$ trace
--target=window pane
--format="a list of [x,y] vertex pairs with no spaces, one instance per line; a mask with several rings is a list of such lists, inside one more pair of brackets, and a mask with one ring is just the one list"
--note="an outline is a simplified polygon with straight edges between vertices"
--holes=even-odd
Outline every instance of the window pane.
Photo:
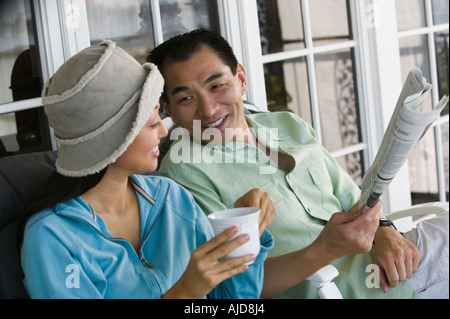
[[104,39],[109,39],[117,42],[118,45],[124,49],[141,63],[144,63],[149,50],[154,47],[153,29],[150,11],[149,0],[129,0],[125,1],[119,0],[98,0],[94,1],[86,1],[86,5],[91,45],[100,43]]
[[319,104],[324,145],[329,151],[333,151],[357,144],[361,142],[358,106],[356,101],[354,76],[353,55],[349,49],[336,52],[316,55],[316,71],[318,90]]
[[436,152],[434,134],[434,130],[430,129],[413,151],[408,161],[409,165],[409,171],[411,191],[413,204],[439,200],[438,191]]
[[[40,66],[39,49],[34,45],[34,39],[31,17],[27,17],[26,12],[31,9],[27,1],[4,0],[0,2],[0,23],[1,27],[0,38],[0,104],[32,98],[41,96],[42,80]],[[27,4],[27,11],[25,6]]]
[[426,25],[426,18],[424,0],[396,0],[397,19],[398,27],[398,31],[408,30],[427,26]]
[[162,22],[164,41],[176,35],[192,30],[201,28],[206,29],[220,33],[220,22],[218,14],[217,0],[195,0],[191,1],[169,0],[160,0],[160,7]]
[[[95,44],[100,42],[104,39],[110,39],[117,42],[117,44],[138,60],[140,63],[144,63],[148,53],[154,46],[154,36],[150,4],[150,0],[97,0],[86,2],[88,20],[91,44]],[[220,28],[218,14],[217,1],[205,0],[200,0],[188,2],[169,0],[160,0],[160,8],[162,23],[164,40],[187,31],[199,28],[209,29],[213,31],[220,32]]]
[[[32,1],[2,0],[0,4],[0,24],[1,28],[0,37],[0,113],[1,113],[2,104],[40,97],[43,83],[42,78],[39,51],[35,35]],[[51,146],[48,124],[42,108],[41,108],[0,115],[0,157],[22,153],[50,150]]]
[[299,58],[282,62],[271,63],[264,65],[268,105],[270,111],[279,111],[288,110],[293,112],[298,115],[311,125],[311,110],[309,88],[306,63],[305,58]]
[[[449,33],[447,30],[446,32],[435,33],[435,40],[436,52],[437,66],[438,76],[439,84],[438,82],[439,96],[441,97],[445,95],[449,96]],[[449,106],[448,103],[442,114],[443,115],[449,114]]]
[[441,125],[442,138],[442,142],[443,160],[444,167],[445,183],[446,197],[446,201],[449,201],[449,124],[448,122],[445,124]]
[[[409,172],[413,205],[431,201],[438,201],[439,199],[436,151],[436,142],[434,134],[434,130],[430,129],[416,147],[409,158]],[[427,35],[422,36],[414,36],[402,38],[399,42],[400,46],[402,73],[404,82],[410,69],[417,65],[423,72],[424,77],[430,80],[430,68],[429,64],[430,58],[428,48]],[[435,85],[435,89],[438,88],[442,94],[441,87],[446,87],[442,79],[442,69],[448,68],[448,61],[442,66],[439,50],[439,46],[437,46],[438,70],[440,81],[439,85]],[[430,110],[432,107],[432,98],[430,94],[424,105],[424,109]],[[442,134],[444,149],[446,143],[448,148],[448,135]],[[436,37],[436,42],[440,41]],[[447,76],[447,84],[448,82],[448,73]]]
[[323,45],[351,39],[352,37],[349,31],[348,3],[347,0],[315,0],[309,1],[310,11],[310,15],[313,40],[315,46]]
[[261,43],[262,50],[263,54],[269,54],[292,50],[301,49],[305,47],[304,38],[302,16],[302,10],[300,0],[257,0]]
[[358,152],[337,158],[336,159],[336,160],[339,164],[352,178],[358,186],[362,186],[362,179],[364,170],[363,168],[362,159],[363,155],[362,152]]
[[434,24],[436,25],[440,24],[449,23],[449,1],[447,0],[432,0],[433,20]]
[[[423,76],[429,81],[431,80],[430,75],[429,56],[428,47],[427,36],[421,36],[419,35],[417,36],[406,37],[399,40],[401,60],[402,81],[405,81],[409,72],[412,68],[416,66],[420,68],[423,72]],[[428,110],[432,110],[432,98],[430,94],[425,102],[424,101],[423,109]]]

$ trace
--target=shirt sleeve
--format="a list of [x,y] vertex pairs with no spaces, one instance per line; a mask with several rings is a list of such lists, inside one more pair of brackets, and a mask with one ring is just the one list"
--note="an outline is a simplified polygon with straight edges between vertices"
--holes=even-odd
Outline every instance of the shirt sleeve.
[[204,171],[198,170],[196,166],[184,163],[174,164],[168,161],[164,161],[160,171],[166,176],[174,180],[192,194],[197,204],[206,215],[229,208],[223,203],[219,193],[214,184],[210,182]]
[[30,298],[46,299],[50,298],[65,299],[87,298],[92,299],[102,298],[102,296],[83,270],[81,263],[71,255],[69,250],[59,238],[55,236],[51,228],[38,222],[38,223],[27,226],[21,252],[22,267],[25,274],[24,283]]

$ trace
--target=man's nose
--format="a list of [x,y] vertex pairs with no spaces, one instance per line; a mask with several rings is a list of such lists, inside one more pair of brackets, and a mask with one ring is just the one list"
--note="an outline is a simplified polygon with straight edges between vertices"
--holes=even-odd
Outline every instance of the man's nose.
[[199,96],[199,100],[198,111],[199,115],[206,118],[211,117],[215,114],[217,107],[217,106],[214,100],[210,95],[206,94],[203,94]]

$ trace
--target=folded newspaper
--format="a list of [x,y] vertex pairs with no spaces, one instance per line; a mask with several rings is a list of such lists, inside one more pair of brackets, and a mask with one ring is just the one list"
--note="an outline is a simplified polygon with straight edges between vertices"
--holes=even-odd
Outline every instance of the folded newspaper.
[[374,205],[378,199],[383,193],[389,184],[396,175],[420,140],[438,117],[448,102],[449,98],[445,95],[436,106],[430,111],[426,111],[422,110],[422,106],[427,97],[430,93],[432,87],[423,76],[420,68],[413,68],[410,72],[404,85],[389,124],[374,162],[365,174],[362,181],[360,207],[366,204],[366,210]]

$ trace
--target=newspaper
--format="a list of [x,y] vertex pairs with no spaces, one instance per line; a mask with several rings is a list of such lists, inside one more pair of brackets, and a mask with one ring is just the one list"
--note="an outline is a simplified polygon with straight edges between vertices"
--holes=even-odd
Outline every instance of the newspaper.
[[360,207],[366,204],[366,210],[373,206],[406,161],[417,144],[438,117],[441,112],[448,102],[448,97],[444,96],[437,105],[430,111],[426,111],[422,110],[422,106],[427,97],[430,93],[432,87],[423,76],[420,68],[413,68],[410,72],[404,85],[389,124],[374,162],[365,174],[362,181]]

